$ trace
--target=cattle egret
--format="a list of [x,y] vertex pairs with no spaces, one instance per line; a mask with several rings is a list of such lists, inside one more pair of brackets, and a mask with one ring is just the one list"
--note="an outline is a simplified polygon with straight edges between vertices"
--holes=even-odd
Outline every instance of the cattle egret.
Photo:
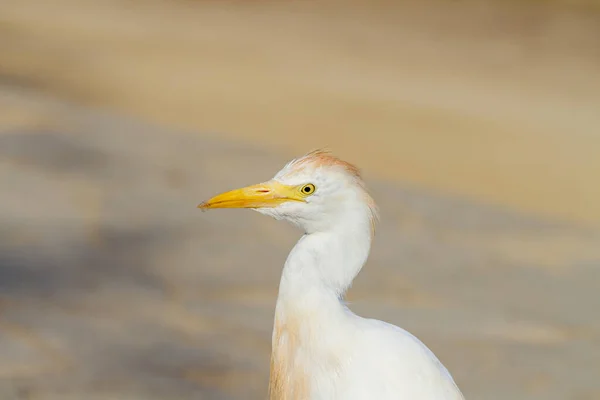
[[287,258],[283,269],[275,311],[270,372],[269,393],[270,400],[389,400],[465,400],[448,371],[428,348],[414,336],[399,327],[377,320],[362,318],[349,310],[343,300],[346,291],[365,263],[369,254],[377,213],[375,204],[367,191],[356,167],[324,151],[317,150],[291,161],[269,181],[220,194],[199,205],[200,209],[231,208],[249,208],[278,219],[284,219],[299,227],[304,233]]

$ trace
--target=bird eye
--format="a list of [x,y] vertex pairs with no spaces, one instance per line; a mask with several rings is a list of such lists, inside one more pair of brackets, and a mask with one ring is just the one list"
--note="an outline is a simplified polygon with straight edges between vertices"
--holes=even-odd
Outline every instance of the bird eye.
[[305,195],[309,195],[313,193],[316,189],[316,187],[312,184],[306,184],[301,188],[301,192]]

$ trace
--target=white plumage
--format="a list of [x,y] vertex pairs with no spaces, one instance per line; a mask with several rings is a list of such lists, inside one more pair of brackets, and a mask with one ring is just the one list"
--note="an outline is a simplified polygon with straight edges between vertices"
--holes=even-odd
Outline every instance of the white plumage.
[[303,230],[304,234],[290,253],[283,268],[276,308],[273,334],[269,394],[271,400],[457,400],[464,399],[448,371],[425,345],[405,330],[381,321],[363,318],[351,312],[343,302],[343,296],[366,261],[370,251],[376,214],[374,202],[366,191],[357,168],[323,151],[315,151],[290,162],[271,181],[221,194],[200,205],[201,209],[220,208],[250,208],[275,218],[288,220]]

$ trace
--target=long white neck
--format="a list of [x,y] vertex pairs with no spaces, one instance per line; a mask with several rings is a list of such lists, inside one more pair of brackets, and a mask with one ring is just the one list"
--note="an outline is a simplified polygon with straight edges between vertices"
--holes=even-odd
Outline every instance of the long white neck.
[[302,236],[288,257],[283,270],[275,314],[269,390],[271,400],[306,398],[310,398],[311,385],[307,374],[311,358],[322,360],[328,359],[327,354],[333,352],[343,333],[349,331],[344,328],[349,314],[341,301],[345,292],[361,269],[369,254],[371,242],[371,223],[367,212],[352,213],[332,230],[319,231]]
[[299,311],[311,311],[320,309],[329,305],[340,305],[340,301],[367,260],[370,250],[372,235],[371,221],[368,212],[359,209],[340,220],[334,229],[306,234],[302,236],[289,255],[284,267],[280,284],[277,311],[287,305]]
[[[346,329],[349,313],[341,301],[346,291],[366,261],[369,254],[372,236],[371,213],[365,202],[357,201],[346,203],[344,207],[337,210],[337,222],[332,229],[316,229],[304,234],[292,250],[287,259],[282,274],[275,314],[269,390],[271,400],[309,398],[313,386],[308,373],[312,366],[311,360],[320,360],[315,365],[325,368],[327,363],[323,361],[332,358],[327,355],[335,353],[335,349],[343,334],[352,330]],[[320,387],[329,384],[323,382]]]

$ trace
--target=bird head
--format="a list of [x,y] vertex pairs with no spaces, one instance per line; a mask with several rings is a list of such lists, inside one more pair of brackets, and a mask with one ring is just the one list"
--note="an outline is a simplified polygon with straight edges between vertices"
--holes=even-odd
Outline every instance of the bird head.
[[347,225],[354,219],[358,222],[363,220],[368,221],[373,229],[376,218],[376,206],[366,190],[358,169],[353,165],[342,160],[323,150],[317,150],[291,161],[269,181],[222,193],[198,205],[201,210],[221,208],[249,208],[278,219],[288,220],[308,233],[330,230]]

